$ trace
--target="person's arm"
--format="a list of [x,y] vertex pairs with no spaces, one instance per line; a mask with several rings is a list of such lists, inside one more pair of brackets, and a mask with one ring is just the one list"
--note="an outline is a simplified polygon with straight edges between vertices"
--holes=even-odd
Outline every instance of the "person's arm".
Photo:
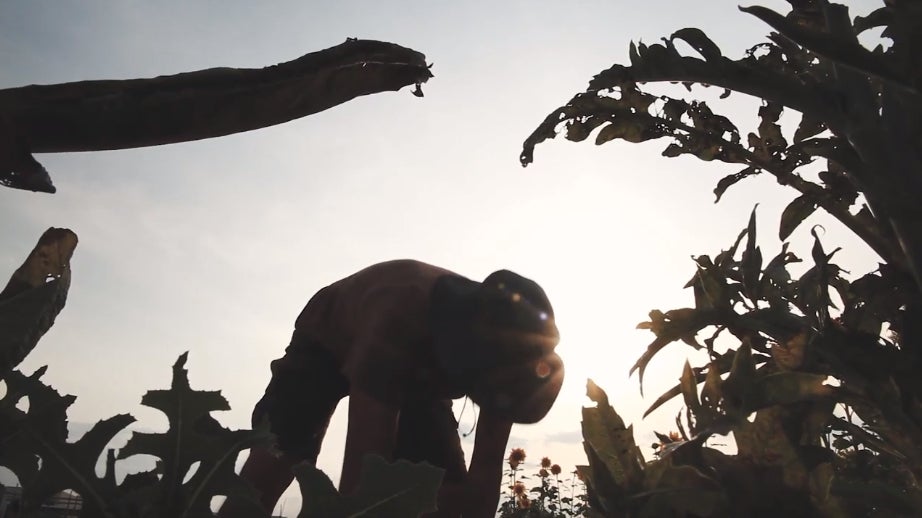
[[506,456],[506,448],[512,425],[510,420],[492,412],[482,411],[478,419],[473,453],[468,471],[466,489],[467,496],[463,517],[468,518],[494,518],[498,506],[503,473],[503,463]]
[[355,490],[359,480],[363,458],[368,454],[379,455],[391,462],[396,442],[397,421],[399,410],[375,398],[360,390],[350,391],[347,436],[340,483],[340,493],[348,494]]

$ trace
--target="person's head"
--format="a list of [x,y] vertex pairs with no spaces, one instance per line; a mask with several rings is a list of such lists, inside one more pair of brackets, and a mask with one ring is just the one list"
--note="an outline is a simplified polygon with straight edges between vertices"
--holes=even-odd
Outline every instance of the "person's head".
[[502,413],[517,423],[533,423],[544,417],[557,397],[563,378],[563,363],[554,350],[559,340],[552,307],[542,288],[533,281],[506,270],[493,272],[481,284],[462,277],[447,275],[438,279],[432,291],[431,322],[435,348],[441,372],[455,386],[460,388],[476,403],[486,410]]

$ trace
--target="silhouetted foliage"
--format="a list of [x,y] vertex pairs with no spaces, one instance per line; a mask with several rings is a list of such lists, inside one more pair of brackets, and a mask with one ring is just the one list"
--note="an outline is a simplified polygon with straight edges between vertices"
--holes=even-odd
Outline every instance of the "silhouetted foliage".
[[[548,116],[525,142],[521,160],[527,166],[536,145],[562,131],[568,140],[581,141],[593,135],[598,145],[620,138],[632,143],[667,137],[666,157],[688,155],[742,166],[714,188],[718,200],[732,184],[764,172],[798,193],[779,218],[778,236],[785,241],[811,213],[820,207],[861,238],[881,259],[878,270],[851,278],[836,265],[815,231],[806,271],[797,276],[788,267],[802,261],[784,242],[779,253],[766,261],[757,242],[755,211],[731,247],[715,255],[695,256],[695,274],[686,286],[693,289],[695,307],[650,312],[650,320],[639,325],[656,336],[631,370],[641,381],[650,360],[670,343],[680,342],[709,355],[706,365],[684,367],[679,384],[656,400],[647,413],[681,394],[686,408],[678,437],[661,434],[655,461],[645,462],[631,432],[592,382],[588,394],[599,406],[585,410],[583,428],[589,465],[584,468],[591,510],[605,516],[916,516],[922,514],[922,382],[922,301],[920,297],[922,193],[922,2],[894,0],[865,17],[851,18],[846,6],[821,0],[789,1],[793,9],[785,16],[762,7],[740,8],[771,26],[770,41],[751,47],[740,60],[729,59],[700,29],[682,29],[656,45],[631,44],[630,66],[615,65],[594,77],[588,89]],[[645,93],[642,85],[653,82],[713,86],[761,98],[758,128],[746,133],[701,100]],[[733,433],[738,452],[729,456],[705,445],[711,435]],[[860,33],[878,27],[891,44],[867,49],[858,40]],[[791,136],[778,122],[784,110],[800,113],[800,122]],[[701,56],[684,56],[675,45],[681,39]],[[810,164],[825,166],[813,174]]]

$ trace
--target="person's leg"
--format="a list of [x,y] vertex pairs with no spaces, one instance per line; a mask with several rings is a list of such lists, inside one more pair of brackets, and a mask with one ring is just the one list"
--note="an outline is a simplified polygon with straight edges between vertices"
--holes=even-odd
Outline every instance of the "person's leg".
[[[270,429],[276,438],[275,448],[258,447],[253,449],[239,474],[260,492],[260,502],[265,510],[271,514],[278,500],[294,479],[291,468],[301,462],[315,464],[331,417],[338,403],[348,391],[348,383],[340,372],[339,366],[330,353],[318,345],[290,345],[284,357],[271,363],[272,378],[263,397],[257,404],[253,413],[253,427],[268,418]],[[234,518],[245,515],[245,503],[228,499],[218,515],[222,518]]]
[[466,478],[466,464],[457,429],[458,425],[453,413],[451,400],[437,400],[426,398],[421,395],[411,395],[401,409],[398,425],[397,444],[394,455],[394,459],[404,459],[413,462],[426,462],[446,470],[438,498],[439,512],[426,515],[431,518],[459,517],[463,496],[463,489]]

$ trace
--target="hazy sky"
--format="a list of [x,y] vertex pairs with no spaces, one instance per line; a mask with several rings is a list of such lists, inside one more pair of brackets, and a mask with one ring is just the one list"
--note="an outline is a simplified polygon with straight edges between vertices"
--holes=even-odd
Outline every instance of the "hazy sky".
[[[628,370],[653,336],[633,328],[651,310],[693,305],[690,291],[680,289],[693,273],[692,254],[715,253],[731,244],[757,201],[763,254],[777,251],[777,217],[794,195],[765,177],[742,182],[714,206],[712,188],[719,178],[742,167],[660,157],[666,140],[642,145],[551,142],[538,147],[534,164],[523,170],[517,160],[522,142],[547,114],[584,88],[591,76],[615,62],[625,63],[630,40],[652,43],[682,27],[702,27],[730,57],[763,40],[769,29],[730,2],[581,0],[565,2],[329,1],[199,1],[3,0],[0,11],[0,88],[78,80],[147,77],[218,66],[261,67],[341,43],[348,37],[388,40],[426,53],[435,74],[419,100],[407,90],[361,98],[319,114],[279,126],[218,139],[153,148],[102,153],[39,155],[59,190],[55,195],[0,189],[0,275],[12,274],[47,226],[69,227],[79,235],[68,303],[55,325],[21,367],[26,372],[50,364],[44,381],[79,398],[69,411],[72,423],[87,423],[125,411],[138,417],[137,427],[163,429],[165,417],[138,404],[145,390],[169,386],[170,365],[186,350],[193,388],[221,389],[234,409],[216,416],[227,426],[244,427],[269,378],[268,362],[282,354],[296,316],[314,291],[373,262],[414,257],[478,279],[506,267],[542,283],[555,306],[568,376],[558,404],[541,424],[515,427],[510,446],[524,446],[534,460],[548,454],[567,469],[585,461],[578,436],[585,381],[590,376],[604,387],[648,454],[653,431],[674,429],[675,405],[641,421],[642,410],[678,379],[688,348],[676,344],[650,365],[644,401]],[[815,216],[807,222],[825,224],[827,248],[847,246],[839,261],[846,270],[863,273],[875,259],[829,218]],[[330,430],[319,465],[337,479],[345,429],[343,404]],[[733,95],[721,111],[748,124],[756,111],[751,99]],[[809,257],[809,225],[803,225],[792,238],[794,251]],[[854,12],[865,13],[879,2],[851,2]],[[290,491],[286,511],[297,509],[297,494]],[[783,10],[782,0],[760,3]],[[471,427],[470,412],[460,426]]]

